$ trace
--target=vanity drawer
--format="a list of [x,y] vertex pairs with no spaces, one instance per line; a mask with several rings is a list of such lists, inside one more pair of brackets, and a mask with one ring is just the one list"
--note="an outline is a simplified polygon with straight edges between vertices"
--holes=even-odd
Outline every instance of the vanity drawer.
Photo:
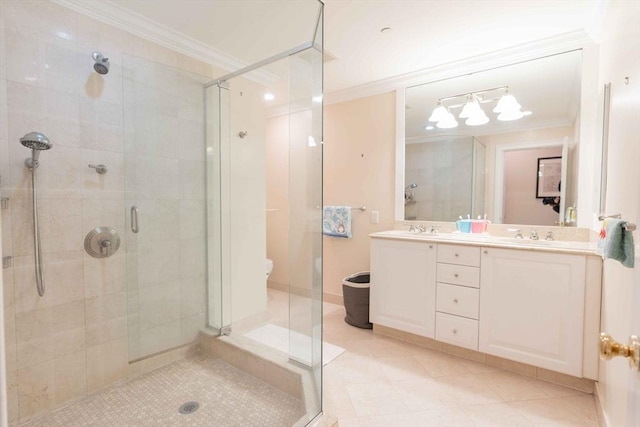
[[436,313],[436,340],[448,343],[473,350],[478,350],[478,321],[462,317],[441,313]]
[[436,304],[436,311],[474,319],[478,319],[479,307],[479,289],[441,283],[437,283]]
[[470,266],[479,267],[480,265],[480,247],[444,244],[438,244],[437,253],[437,262]]
[[479,288],[480,278],[480,269],[477,267],[473,267],[451,264],[437,263],[436,270],[437,270],[436,277],[438,282],[442,282],[452,284]]

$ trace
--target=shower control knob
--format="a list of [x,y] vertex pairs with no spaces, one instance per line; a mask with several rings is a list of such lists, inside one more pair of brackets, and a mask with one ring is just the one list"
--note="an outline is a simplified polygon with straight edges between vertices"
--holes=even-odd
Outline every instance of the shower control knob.
[[94,165],[96,164],[89,164],[88,167],[91,168],[95,169],[98,174],[106,174],[108,170],[107,166],[102,164]]
[[112,256],[118,249],[120,245],[120,237],[116,231],[109,227],[96,227],[87,234],[84,241],[85,251],[94,258],[104,258]]
[[99,241],[100,250],[101,254],[103,254],[108,257],[110,254],[111,244],[111,240],[105,239]]

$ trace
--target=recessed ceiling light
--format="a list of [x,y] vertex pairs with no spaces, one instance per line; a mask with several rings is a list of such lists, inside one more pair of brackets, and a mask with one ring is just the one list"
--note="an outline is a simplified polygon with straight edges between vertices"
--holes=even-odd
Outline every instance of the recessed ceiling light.
[[427,130],[433,130],[434,128],[434,126],[430,125],[429,125],[424,128]]
[[268,92],[264,94],[264,100],[266,101],[270,101],[275,99],[275,96],[271,93]]
[[530,111],[524,111],[521,113],[525,116],[531,115],[533,113]]
[[317,96],[314,96],[312,99],[312,101],[317,103],[321,103],[323,99],[323,96],[321,95]]

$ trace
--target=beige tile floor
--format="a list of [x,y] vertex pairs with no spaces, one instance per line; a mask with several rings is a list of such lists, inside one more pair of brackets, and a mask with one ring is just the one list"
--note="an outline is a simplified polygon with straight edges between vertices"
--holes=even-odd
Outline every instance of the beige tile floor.
[[332,308],[324,317],[324,341],[346,348],[346,352],[324,367],[324,412],[338,418],[340,427],[485,426],[489,427],[510,426],[573,426],[599,426],[593,396],[532,378],[491,367],[379,335],[374,335],[372,331],[359,329],[348,325],[343,321],[345,311]]
[[[19,427],[213,427],[280,427],[293,425],[303,414],[300,401],[233,367],[205,353],[196,353],[131,381],[117,385],[56,411],[28,422]],[[200,406],[197,411],[186,415],[178,413],[181,404],[196,400]]]

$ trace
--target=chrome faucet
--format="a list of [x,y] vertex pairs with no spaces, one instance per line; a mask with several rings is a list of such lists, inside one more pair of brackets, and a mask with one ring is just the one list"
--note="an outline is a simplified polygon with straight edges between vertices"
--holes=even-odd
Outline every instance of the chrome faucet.
[[549,241],[553,241],[555,240],[553,234],[553,232],[552,231],[548,231],[547,236],[546,234],[545,240]]
[[539,237],[537,231],[534,229],[532,229],[529,238],[531,240],[539,240]]
[[424,225],[425,224],[420,224],[416,227],[418,232],[422,233],[426,231],[426,229]]

